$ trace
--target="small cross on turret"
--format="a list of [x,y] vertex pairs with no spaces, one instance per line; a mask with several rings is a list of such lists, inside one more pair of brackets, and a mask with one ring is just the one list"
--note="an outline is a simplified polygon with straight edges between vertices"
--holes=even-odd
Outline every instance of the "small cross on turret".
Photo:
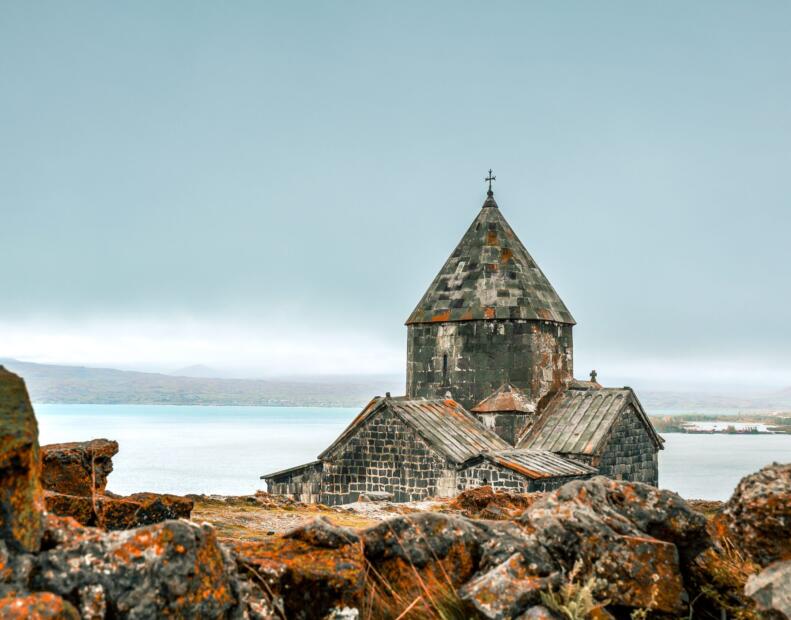
[[595,369],[590,372],[590,379],[592,383],[596,383],[597,381],[597,372]]
[[487,194],[490,196],[494,195],[493,194],[492,187],[492,181],[496,180],[496,177],[492,175],[492,169],[489,169],[489,174],[487,178],[485,178],[485,182],[488,182],[488,190]]

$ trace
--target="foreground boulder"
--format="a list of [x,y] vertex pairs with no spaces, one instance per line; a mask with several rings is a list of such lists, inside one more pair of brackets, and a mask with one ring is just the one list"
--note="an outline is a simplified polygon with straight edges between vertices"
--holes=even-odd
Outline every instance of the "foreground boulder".
[[263,541],[237,543],[234,547],[240,572],[264,589],[272,597],[271,604],[282,617],[300,619],[325,618],[335,610],[361,607],[365,578],[365,564],[358,536],[350,530],[335,526],[323,519],[317,519],[306,525],[297,528],[284,536]]
[[0,537],[11,549],[30,552],[38,550],[42,531],[43,494],[40,481],[41,462],[39,452],[37,424],[24,383],[21,378],[0,367]]
[[159,617],[207,618],[228,618],[240,614],[245,593],[231,556],[217,543],[214,531],[210,526],[200,526],[183,521],[172,521],[127,531],[106,533],[94,528],[81,527],[74,520],[49,517],[44,539],[47,549],[36,556],[30,589],[57,594],[81,610],[94,610],[96,617],[154,618]]
[[83,525],[95,526],[110,530],[128,529],[161,522],[170,519],[189,519],[194,504],[191,499],[175,495],[148,493],[138,493],[127,496],[103,495],[88,497],[49,492],[45,493],[46,508],[49,512],[58,516],[71,517]]
[[0,599],[0,620],[80,620],[80,615],[73,605],[56,595],[49,592],[38,592],[21,596],[7,596]]
[[47,490],[69,495],[86,496],[105,493],[107,478],[113,469],[112,458],[119,450],[118,442],[105,439],[94,439],[89,441],[43,445],[41,451],[43,467],[42,474],[42,485]]
[[[36,423],[23,381],[0,368],[0,554],[0,619],[98,620],[108,618],[146,619],[163,617],[221,619],[270,618],[268,600],[246,580],[239,577],[232,553],[218,543],[213,529],[209,525],[200,526],[178,519],[135,529],[109,533],[99,529],[81,526],[74,519],[42,514],[43,502],[40,478],[41,466]],[[178,501],[163,502],[161,496],[141,494],[124,499],[93,493],[93,497],[69,496],[51,492],[53,496],[78,498],[84,503],[111,501],[133,509],[134,520],[156,520],[183,513],[187,506]]]
[[499,520],[511,519],[517,517],[527,508],[543,496],[543,493],[514,493],[503,490],[494,490],[491,486],[487,485],[463,491],[449,503],[449,508],[460,511],[465,517]]
[[752,598],[760,609],[768,616],[784,619],[791,619],[791,561],[781,561],[770,565],[760,573],[748,578],[745,588],[745,594]]
[[41,448],[43,465],[42,482],[45,489],[46,510],[56,515],[73,518],[83,525],[99,527],[110,530],[128,529],[157,523],[168,519],[189,518],[193,507],[193,500],[170,494],[138,493],[124,497],[106,491],[107,478],[113,469],[112,458],[118,451],[118,443],[105,439],[95,439],[89,441],[46,445]]
[[[538,500],[517,519],[531,542],[505,563],[478,577],[464,588],[462,596],[487,618],[509,618],[525,610],[526,604],[540,601],[540,593],[552,588],[562,574],[565,581],[578,580],[581,588],[587,584],[593,598],[623,607],[649,609],[666,613],[678,613],[684,608],[684,589],[678,544],[690,549],[705,548],[708,537],[705,518],[691,510],[677,495],[644,484],[615,481],[600,476],[589,480],[571,482]],[[552,559],[552,571],[538,570],[537,548]]]
[[282,537],[237,545],[241,568],[266,580],[266,590],[274,593],[288,617],[320,617],[344,606],[374,608],[384,617],[396,617],[411,605],[411,613],[433,616],[452,607],[461,616],[501,620],[539,613],[555,599],[559,610],[564,599],[582,591],[590,600],[589,612],[606,618],[605,604],[621,610],[644,609],[666,614],[682,614],[686,609],[685,575],[697,556],[711,545],[705,518],[688,507],[677,495],[638,483],[627,483],[599,477],[571,483],[532,502],[516,521],[481,520],[436,513],[403,514],[357,533],[317,520]]
[[791,463],[785,464],[774,463],[742,479],[724,508],[722,518],[732,541],[754,561],[762,567],[779,560],[791,560]]

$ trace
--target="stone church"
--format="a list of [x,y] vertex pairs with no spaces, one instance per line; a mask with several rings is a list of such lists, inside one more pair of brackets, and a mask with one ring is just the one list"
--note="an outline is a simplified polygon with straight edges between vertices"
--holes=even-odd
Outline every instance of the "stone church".
[[599,475],[658,484],[657,454],[664,443],[653,427],[632,388],[605,388],[597,382],[595,371],[585,382],[573,378],[573,328],[576,320],[504,218],[493,196],[490,173],[488,193],[482,208],[407,320],[407,363],[406,396],[375,397],[332,444],[312,462],[263,476],[271,493],[332,505],[356,501],[360,495],[387,496],[398,502],[450,496],[481,484],[521,492],[553,489],[570,480]]

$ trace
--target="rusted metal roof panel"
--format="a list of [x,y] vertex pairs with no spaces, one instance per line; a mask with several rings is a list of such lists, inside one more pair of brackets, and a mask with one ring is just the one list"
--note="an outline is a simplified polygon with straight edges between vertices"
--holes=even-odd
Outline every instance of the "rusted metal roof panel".
[[416,431],[432,446],[452,461],[460,463],[481,452],[507,449],[509,445],[494,432],[482,426],[477,419],[459,404],[451,399],[441,400],[412,400],[390,399],[388,407]]
[[521,413],[535,413],[535,405],[527,396],[524,392],[509,384],[505,384],[491,395],[473,407],[471,411],[477,413],[517,412]]
[[316,460],[308,463],[288,468],[260,476],[260,479],[268,479],[280,477],[287,474],[294,474],[302,470],[320,467],[322,466],[322,461]]
[[628,388],[601,388],[597,389],[570,389],[560,393],[548,403],[538,420],[518,444],[519,448],[543,450],[566,454],[596,455],[603,446],[611,428],[615,425],[624,409],[631,404],[642,421],[658,448],[662,447],[663,441],[656,433],[632,390]]
[[454,463],[459,463],[483,451],[493,451],[506,449],[511,447],[495,433],[481,425],[474,416],[453,400],[408,399],[404,397],[377,397],[368,405],[330,446],[318,456],[320,460],[330,456],[336,447],[343,443],[368,419],[384,408],[388,408],[406,424],[412,428],[431,446]]
[[[533,479],[537,479],[557,477],[584,476],[596,474],[598,470],[586,464],[543,450],[511,449],[489,453],[482,453],[479,457]],[[478,459],[470,459],[474,461]]]
[[541,320],[567,324],[576,324],[574,319],[559,296],[502,215],[494,199],[490,197],[436,277],[406,322],[407,324],[474,320],[507,319]]

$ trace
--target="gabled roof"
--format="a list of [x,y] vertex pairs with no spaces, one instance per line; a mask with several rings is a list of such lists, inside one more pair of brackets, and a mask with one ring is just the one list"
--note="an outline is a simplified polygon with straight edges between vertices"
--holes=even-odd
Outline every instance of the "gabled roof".
[[523,391],[507,383],[469,410],[476,413],[518,412],[521,413],[535,413],[535,405]]
[[458,464],[483,451],[494,451],[508,449],[509,445],[492,431],[484,427],[458,403],[451,399],[437,400],[378,397],[373,399],[335,441],[320,455],[319,459],[331,458],[331,453],[342,444],[368,419],[384,409],[388,409],[414,430],[432,447],[453,462]]
[[485,460],[504,467],[532,479],[557,477],[592,475],[598,473],[597,469],[586,464],[543,450],[512,449],[501,451],[481,454],[465,462],[462,467],[466,468],[481,460]]
[[543,320],[575,325],[575,320],[545,276],[506,221],[490,193],[481,210],[408,319],[407,324],[488,319],[514,319]]
[[658,450],[662,448],[663,440],[656,432],[636,396],[630,387],[623,388],[569,389],[557,394],[545,407],[539,418],[523,438],[519,441],[518,448],[539,449],[565,454],[598,455],[604,447],[610,430],[619,419],[621,413],[629,404],[633,405],[637,414]]

